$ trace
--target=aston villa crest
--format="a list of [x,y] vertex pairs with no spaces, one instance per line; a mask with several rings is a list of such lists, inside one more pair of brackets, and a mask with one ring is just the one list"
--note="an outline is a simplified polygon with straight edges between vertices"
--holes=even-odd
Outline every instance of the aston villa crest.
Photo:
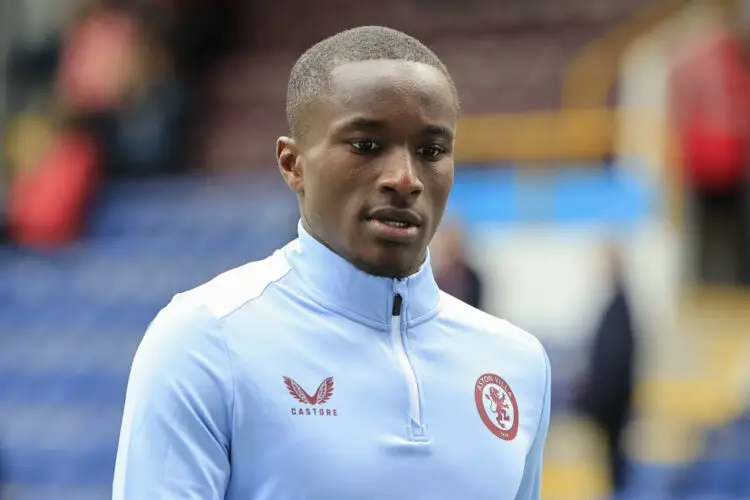
[[500,377],[494,374],[489,373],[480,376],[475,385],[475,400],[478,411],[483,422],[494,435],[504,440],[513,440],[517,435],[519,423],[519,412],[515,395],[508,384]]

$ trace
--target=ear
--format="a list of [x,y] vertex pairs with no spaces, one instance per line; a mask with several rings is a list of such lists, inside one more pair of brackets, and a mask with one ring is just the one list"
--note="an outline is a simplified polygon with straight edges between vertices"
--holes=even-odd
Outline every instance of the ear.
[[278,138],[276,148],[276,155],[278,167],[282,176],[287,184],[295,193],[299,194],[303,192],[304,188],[303,170],[301,166],[303,159],[300,154],[299,148],[293,139],[288,137],[283,136]]

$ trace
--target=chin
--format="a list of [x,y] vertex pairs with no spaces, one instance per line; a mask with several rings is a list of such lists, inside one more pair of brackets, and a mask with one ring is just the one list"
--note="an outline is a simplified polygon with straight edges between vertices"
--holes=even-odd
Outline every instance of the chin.
[[414,252],[403,248],[393,247],[382,249],[378,252],[354,263],[356,267],[369,274],[382,277],[398,279],[407,277],[417,271],[422,264],[424,259],[424,252]]

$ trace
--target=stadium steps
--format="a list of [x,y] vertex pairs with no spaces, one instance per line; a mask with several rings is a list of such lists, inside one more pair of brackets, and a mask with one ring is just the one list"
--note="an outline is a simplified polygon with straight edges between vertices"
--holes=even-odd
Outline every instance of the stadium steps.
[[736,416],[747,404],[745,381],[749,372],[747,360],[750,355],[750,300],[724,292],[698,291],[686,295],[681,305],[677,326],[674,333],[665,335],[667,342],[656,344],[661,346],[651,357],[653,363],[673,367],[660,370],[658,366],[651,368],[651,376],[642,381],[637,392],[636,403],[639,428],[634,434],[633,452],[639,460],[665,463],[689,461],[700,452],[700,437],[704,430],[721,425]]
[[[746,408],[748,402],[746,381],[749,373],[747,361],[750,357],[750,302],[745,295],[719,290],[704,289],[688,292],[683,298],[675,331],[665,336],[666,342],[653,344],[661,347],[651,356],[651,376],[642,381],[637,392],[636,404],[638,416],[629,431],[629,452],[634,463],[652,470],[671,470],[667,481],[658,486],[663,489],[670,489],[682,470],[706,461],[706,466],[712,468],[701,481],[709,481],[724,473],[731,474],[733,463],[708,455],[706,436],[717,429],[722,429]],[[711,485],[701,483],[696,486],[696,495],[684,490],[676,498],[711,498],[700,494],[703,490],[721,494],[721,489],[711,489]]]
[[543,500],[582,500],[600,498],[607,490],[606,470],[604,469],[603,450],[595,430],[586,419],[564,415],[552,417],[550,431],[545,451],[545,461],[543,473],[542,496]]
[[[683,468],[708,460],[705,436],[713,430],[722,428],[747,406],[750,399],[750,365],[747,361],[750,357],[750,295],[724,290],[703,289],[686,295],[681,306],[676,329],[645,345],[643,370],[646,375],[639,383],[636,393],[636,417],[627,431],[628,449],[634,471],[632,491],[626,498],[657,500],[657,492],[667,493]],[[545,500],[592,499],[605,497],[608,487],[601,437],[585,418],[553,417],[545,461],[543,496]],[[693,499],[718,498],[704,492],[716,491],[723,475],[749,463],[715,457],[706,463],[708,480],[718,484],[701,484],[695,496],[686,492],[677,498]]]

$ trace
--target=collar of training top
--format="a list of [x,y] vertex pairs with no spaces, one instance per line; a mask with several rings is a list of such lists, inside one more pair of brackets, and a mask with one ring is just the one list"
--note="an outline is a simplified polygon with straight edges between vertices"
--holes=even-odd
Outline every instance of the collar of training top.
[[287,247],[287,257],[293,269],[299,276],[313,299],[321,305],[348,318],[375,328],[386,330],[391,328],[394,309],[395,295],[401,295],[401,315],[405,318],[407,326],[414,326],[430,319],[437,313],[440,293],[432,272],[429,251],[426,260],[417,273],[403,279],[384,278],[371,275],[359,270],[347,261],[320,243],[305,230],[300,222],[298,226],[298,239]]

